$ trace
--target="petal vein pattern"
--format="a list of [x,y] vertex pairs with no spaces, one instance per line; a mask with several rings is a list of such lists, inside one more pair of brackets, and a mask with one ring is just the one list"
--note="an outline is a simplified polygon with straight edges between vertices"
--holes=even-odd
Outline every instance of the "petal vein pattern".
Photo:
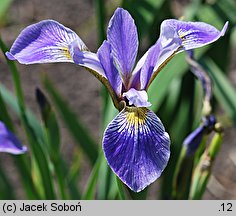
[[124,183],[135,192],[139,192],[140,191],[153,182],[159,177],[166,166],[170,155],[170,139],[168,133],[167,134],[159,118],[151,111],[146,108],[127,107],[126,106],[108,126],[105,132],[103,142],[103,147],[106,159],[111,168]]
[[30,25],[22,31],[14,43],[9,52],[6,53],[9,59],[13,60],[17,60],[23,64],[45,63],[58,62],[74,62],[70,54],[69,47],[68,47],[72,42],[76,40],[80,50],[87,50],[86,46],[76,33],[57,22],[53,20],[45,20],[38,23]]
[[182,41],[182,49],[184,50],[188,50],[193,49],[204,46],[213,42],[217,40],[225,34],[228,24],[228,22],[226,22],[221,31],[220,31],[213,26],[209,24],[202,22],[189,22],[181,21],[173,19],[169,19],[164,21],[163,21],[161,25],[161,33],[160,37],[165,38],[180,38]]
[[138,36],[136,27],[133,19],[129,13],[125,10],[118,8],[115,12],[109,23],[108,29],[107,32],[107,38],[112,48],[112,53],[117,66],[117,68],[119,71],[124,77],[126,81],[124,82],[128,82],[128,80],[131,75],[132,70],[136,59],[138,48]]

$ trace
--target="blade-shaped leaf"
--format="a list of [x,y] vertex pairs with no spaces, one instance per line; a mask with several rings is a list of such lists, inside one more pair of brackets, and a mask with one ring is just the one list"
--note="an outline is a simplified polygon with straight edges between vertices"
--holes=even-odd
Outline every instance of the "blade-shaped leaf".
[[65,123],[69,130],[69,131],[76,141],[76,142],[83,150],[90,160],[92,164],[96,161],[98,154],[98,147],[89,134],[89,133],[84,127],[75,114],[69,107],[66,102],[62,99],[62,97],[55,88],[46,76],[43,80],[44,85],[52,99],[57,109],[60,113]]

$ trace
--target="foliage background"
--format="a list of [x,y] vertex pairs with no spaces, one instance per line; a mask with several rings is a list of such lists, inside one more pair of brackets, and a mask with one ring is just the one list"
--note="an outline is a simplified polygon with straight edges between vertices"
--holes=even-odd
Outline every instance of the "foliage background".
[[[230,20],[230,27],[225,37],[206,49],[202,49],[197,52],[200,57],[204,51],[204,58],[200,58],[201,63],[213,73],[215,94],[215,107],[214,111],[225,126],[225,135],[221,150],[215,162],[210,180],[203,199],[236,199],[236,177],[235,173],[236,161],[236,135],[235,131],[236,115],[236,92],[232,86],[236,86],[236,32],[235,28],[236,20],[236,2],[232,0],[185,1],[141,0],[113,1],[109,0],[105,1],[100,0],[96,1],[72,0],[68,1],[54,0],[2,0],[0,4],[0,30],[3,41],[10,46],[21,30],[28,25],[46,18],[54,19],[76,31],[90,49],[95,52],[104,37],[104,30],[110,17],[117,6],[122,6],[129,10],[136,22],[141,40],[140,55],[158,38],[160,22],[164,19],[173,17],[178,19],[184,15],[186,20],[196,20],[205,21],[220,29],[226,20]],[[87,197],[81,196],[86,189],[88,181],[93,165],[94,160],[86,156],[90,150],[85,149],[88,141],[83,132],[81,136],[74,134],[73,130],[79,130],[78,125],[88,130],[97,147],[97,154],[101,148],[100,145],[104,128],[114,114],[113,110],[109,108],[109,104],[106,100],[106,96],[99,83],[92,75],[78,66],[67,63],[58,64],[34,65],[28,66],[17,64],[21,79],[25,102],[43,125],[40,110],[35,98],[35,90],[38,86],[46,95],[56,113],[60,130],[60,156],[63,160],[67,168],[61,171],[63,176],[61,184],[66,186],[66,191],[62,192],[58,186],[60,177],[56,176],[55,161],[48,168],[53,184],[54,195],[45,194],[40,169],[34,159],[30,167],[30,175],[37,191],[38,197],[31,196],[24,184],[28,180],[19,167],[21,157],[14,157],[4,154],[0,156],[0,198],[81,198],[95,198],[99,199],[116,198],[114,182],[113,176],[102,161],[100,170],[93,168],[95,181],[98,189],[94,193],[94,187],[90,187],[91,191],[86,192]],[[170,198],[171,185],[168,181],[173,170],[184,137],[197,126],[200,118],[200,110],[202,93],[199,84],[189,72],[182,53],[168,65],[153,84],[149,94],[153,107],[172,136],[172,160],[162,178],[153,184],[148,191],[147,199],[154,199],[158,197],[164,199]],[[45,84],[45,74],[47,75],[78,119],[78,123],[65,121],[50,90],[50,84]],[[11,73],[2,53],[0,53],[0,84],[16,95]],[[14,105],[9,100],[4,99],[11,116],[18,135],[24,144],[29,145],[24,130],[24,124],[21,116],[14,111]],[[50,143],[45,155],[48,161],[53,161],[53,157],[50,153]],[[72,194],[74,186],[78,188],[77,194]],[[7,94],[1,89],[1,94],[7,98]],[[6,186],[11,189],[12,194],[5,190]],[[27,161],[29,156],[23,156],[23,160]],[[164,184],[159,185],[161,180]],[[220,73],[223,73],[223,80]],[[224,77],[228,77],[225,82]]]

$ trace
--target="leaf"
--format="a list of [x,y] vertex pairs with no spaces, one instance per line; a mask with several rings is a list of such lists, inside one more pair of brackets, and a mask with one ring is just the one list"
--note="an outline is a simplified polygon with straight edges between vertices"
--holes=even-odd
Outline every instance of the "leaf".
[[0,163],[0,199],[2,200],[11,199],[15,199],[15,194],[13,188],[9,179],[7,175],[5,175],[4,170],[3,172],[2,168]]
[[38,88],[36,90],[36,97],[38,104],[40,108],[41,114],[45,127],[48,139],[49,147],[50,154],[52,158],[57,160],[58,156],[59,158],[60,142],[60,133],[58,124],[54,111],[53,111],[51,106],[43,92]]
[[54,103],[54,104],[61,115],[65,124],[67,125],[69,131],[74,138],[76,142],[83,150],[90,160],[91,163],[94,164],[98,156],[98,147],[89,134],[89,132],[87,131],[79,120],[77,116],[71,110],[67,104],[62,98],[55,88],[46,76],[45,76],[43,80],[44,85],[52,99]]
[[236,8],[236,2],[232,0],[218,0],[213,6],[218,13],[220,17],[224,16],[224,20],[225,19],[229,20],[231,25],[235,25],[236,23],[236,18],[235,14]]
[[[39,137],[38,130],[35,130],[34,125],[32,127],[30,123],[32,123],[28,118],[28,114],[21,85],[20,75],[19,75],[18,71],[14,62],[9,60],[5,56],[13,79],[14,86],[17,97],[15,101],[10,100],[15,106],[18,110],[18,114],[23,124],[24,129],[32,151],[33,162],[36,162],[34,167],[33,174],[37,175],[36,179],[41,178],[43,185],[41,189],[41,185],[38,185],[38,191],[43,189],[44,193],[46,199],[54,199],[55,197],[54,190],[49,168],[50,164],[48,160],[48,153],[45,147],[44,137]],[[4,55],[8,49],[0,37],[0,46],[2,51]],[[6,90],[4,95],[2,90],[2,96],[8,94]],[[42,138],[42,140],[39,139]]]
[[0,3],[0,22],[1,20],[2,19],[3,19],[8,9],[13,1],[14,0],[1,0]]
[[[19,117],[21,112],[15,96],[9,91],[1,84],[0,85],[0,93],[1,91],[3,101],[4,101]],[[40,143],[44,142],[44,138],[43,131],[42,127],[37,119],[33,113],[27,108],[26,107],[25,114],[28,120],[30,127],[35,131],[36,135],[39,140]]]
[[[159,31],[158,26],[154,26],[157,28],[153,29],[153,28],[155,21],[155,20],[158,16],[159,20],[164,19],[162,15],[168,16],[169,12],[168,14],[169,8],[167,7],[162,7],[164,3],[168,4],[169,1],[159,0],[160,1],[152,0],[144,0],[140,1],[134,0],[126,0],[122,1],[122,7],[128,10],[134,19],[137,27],[140,38],[144,36],[148,33],[150,32],[154,33],[151,35],[156,35],[157,37],[157,32]],[[159,14],[162,10],[163,14]]]
[[86,188],[84,193],[82,197],[82,199],[89,200],[95,199],[96,191],[96,187],[99,175],[99,172],[101,161],[104,156],[103,157],[103,152],[101,152],[95,164],[94,165],[88,181],[87,182]]

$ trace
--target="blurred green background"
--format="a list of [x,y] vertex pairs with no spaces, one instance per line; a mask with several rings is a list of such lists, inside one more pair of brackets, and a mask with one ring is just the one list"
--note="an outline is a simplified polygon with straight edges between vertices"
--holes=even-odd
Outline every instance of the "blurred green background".
[[[200,123],[203,93],[199,81],[194,78],[186,62],[184,53],[177,55],[163,70],[151,86],[148,92],[153,111],[161,118],[172,139],[172,152],[170,161],[162,177],[143,192],[138,194],[128,193],[128,198],[123,192],[123,186],[116,182],[114,175],[107,166],[101,151],[102,134],[106,126],[112,119],[116,113],[106,93],[96,78],[80,67],[69,63],[65,63],[25,66],[17,63],[8,65],[2,52],[0,55],[0,118],[15,132],[25,145],[29,146],[29,154],[21,156],[13,156],[0,153],[0,199],[101,199],[117,199],[122,198],[145,199],[173,199],[173,176],[184,138]],[[236,132],[235,128],[236,120],[236,9],[236,2],[232,0],[211,0],[205,1],[195,0],[191,1],[185,0],[129,0],[125,1],[99,0],[90,1],[80,0],[63,1],[59,0],[0,0],[0,35],[7,47],[1,42],[1,46],[3,50],[9,47],[24,27],[44,19],[53,19],[76,31],[91,51],[95,52],[106,36],[106,26],[116,7],[123,7],[129,11],[135,20],[138,29],[140,42],[139,57],[155,42],[159,35],[160,22],[168,18],[180,18],[187,21],[203,21],[221,29],[226,21],[229,21],[229,27],[225,36],[212,45],[197,50],[196,55],[198,60],[209,73],[213,81],[214,97],[213,102],[214,108],[213,112],[225,129],[223,141],[219,154],[214,163],[212,172],[203,199],[236,199]],[[36,87],[46,95],[48,103],[41,111],[35,95]],[[180,198],[187,199],[189,195],[184,192],[189,186],[189,182],[179,185]],[[188,178],[191,174],[191,169],[186,168],[183,176]],[[186,161],[187,165],[191,165],[192,161]]]

